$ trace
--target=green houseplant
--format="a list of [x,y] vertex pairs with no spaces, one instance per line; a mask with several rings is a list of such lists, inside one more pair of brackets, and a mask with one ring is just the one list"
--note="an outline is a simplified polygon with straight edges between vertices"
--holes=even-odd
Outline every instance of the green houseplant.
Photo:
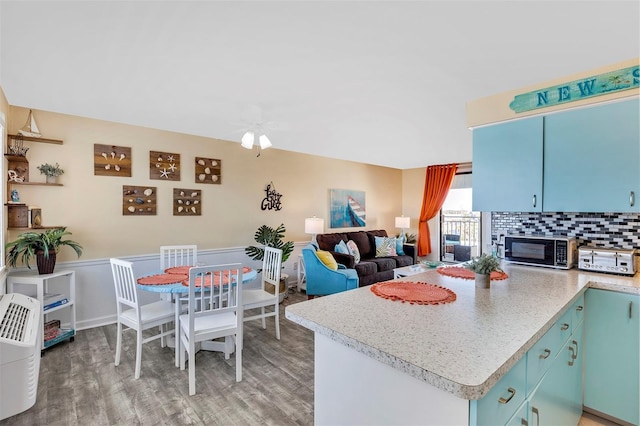
[[64,170],[60,168],[59,164],[52,165],[45,163],[37,167],[40,172],[46,176],[48,182],[55,181],[56,178],[64,173]]
[[35,256],[39,274],[45,274],[52,273],[55,267],[56,255],[61,247],[66,245],[72,248],[80,258],[82,251],[82,246],[73,240],[63,239],[64,236],[72,234],[66,230],[66,226],[58,228],[48,229],[43,232],[28,232],[20,234],[17,239],[5,245],[6,259],[9,266],[16,267],[19,260],[30,269],[30,262]]
[[463,266],[475,273],[475,279],[476,287],[485,288],[489,288],[490,284],[490,274],[494,271],[502,271],[499,260],[494,256],[483,253],[480,256],[473,258]]
[[[255,241],[265,246],[269,246],[283,250],[282,261],[284,263],[288,259],[294,248],[294,243],[291,241],[284,242],[284,233],[287,231],[283,223],[276,228],[273,228],[266,225],[263,225],[259,227],[254,236]],[[246,253],[251,259],[263,261],[264,256],[264,247],[249,246],[244,249]]]

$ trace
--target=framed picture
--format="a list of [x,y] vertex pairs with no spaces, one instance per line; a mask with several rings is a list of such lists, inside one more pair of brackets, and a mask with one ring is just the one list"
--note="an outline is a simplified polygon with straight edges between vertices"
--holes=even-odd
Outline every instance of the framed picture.
[[330,228],[362,227],[366,226],[366,213],[365,192],[356,190],[334,189],[330,189]]

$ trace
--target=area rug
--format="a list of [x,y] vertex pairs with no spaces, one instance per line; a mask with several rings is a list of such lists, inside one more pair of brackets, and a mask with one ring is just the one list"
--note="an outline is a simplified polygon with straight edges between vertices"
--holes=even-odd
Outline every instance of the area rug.
[[430,305],[450,303],[456,300],[456,294],[449,289],[437,285],[417,282],[397,282],[394,281],[375,284],[370,287],[371,292],[380,297],[394,301],[407,302],[411,304],[426,305]]

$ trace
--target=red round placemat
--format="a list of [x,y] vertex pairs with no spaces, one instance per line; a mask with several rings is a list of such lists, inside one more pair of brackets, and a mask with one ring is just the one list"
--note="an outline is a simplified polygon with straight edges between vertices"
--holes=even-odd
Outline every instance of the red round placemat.
[[[468,269],[461,267],[441,267],[437,269],[437,272],[443,275],[452,277],[456,278],[469,279],[475,279],[475,273]],[[503,280],[508,278],[508,276],[505,272],[497,271],[493,271],[490,275],[490,280]]]
[[188,276],[183,274],[182,275],[174,274],[159,274],[155,275],[142,277],[137,280],[137,283],[143,285],[162,285],[178,283],[182,282],[184,279],[188,279]]
[[165,269],[164,273],[171,274],[188,275],[189,273],[189,269],[193,266],[175,266],[177,267],[172,267]]
[[456,300],[456,294],[447,288],[432,284],[415,282],[398,282],[392,281],[371,285],[370,290],[377,296],[395,301],[409,302],[411,304],[425,305],[451,303]]

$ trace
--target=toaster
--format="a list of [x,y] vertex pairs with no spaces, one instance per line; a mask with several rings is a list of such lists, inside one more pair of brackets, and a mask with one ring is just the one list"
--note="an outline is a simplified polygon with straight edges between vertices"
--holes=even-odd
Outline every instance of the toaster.
[[598,248],[587,246],[581,246],[578,250],[578,268],[584,270],[620,274],[633,276],[636,271],[635,258],[635,249]]

